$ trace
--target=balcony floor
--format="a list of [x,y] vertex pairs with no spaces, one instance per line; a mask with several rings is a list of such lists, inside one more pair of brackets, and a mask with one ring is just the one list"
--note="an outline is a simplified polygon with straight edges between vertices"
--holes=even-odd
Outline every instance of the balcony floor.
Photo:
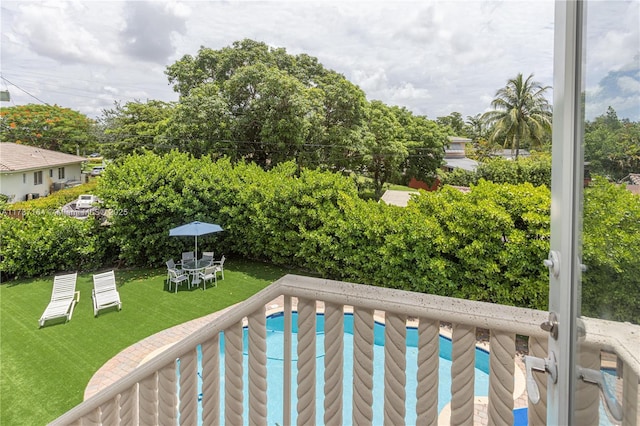
[[[166,348],[172,345],[200,328],[217,316],[224,314],[226,310],[222,310],[167,329],[146,338],[123,350],[100,368],[89,381],[84,393],[84,400],[89,398],[101,390],[128,374],[141,364],[147,361]],[[514,400],[514,408],[527,407],[527,397],[525,385],[524,364],[520,348],[516,359],[515,387],[517,396]],[[483,426],[488,424],[487,409],[488,397],[477,397],[475,402],[474,425]],[[284,306],[283,297],[279,297],[266,305],[267,315],[282,311]],[[450,406],[446,405],[439,417],[439,424],[449,424]],[[446,327],[441,327],[440,335],[451,337],[451,331]],[[488,346],[486,341],[479,340],[477,345],[487,350]],[[318,310],[322,312],[324,305],[318,301]],[[376,320],[383,321],[385,317],[376,315]],[[295,298],[293,302],[295,310]]]

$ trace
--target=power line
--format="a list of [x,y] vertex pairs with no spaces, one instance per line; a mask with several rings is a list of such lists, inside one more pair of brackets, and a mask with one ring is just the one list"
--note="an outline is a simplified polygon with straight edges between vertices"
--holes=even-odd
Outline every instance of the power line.
[[51,105],[35,96],[30,93],[14,83],[13,83],[7,79],[3,76],[0,76],[0,78],[12,85],[14,86],[28,95],[32,97],[42,103],[48,106],[52,106]]

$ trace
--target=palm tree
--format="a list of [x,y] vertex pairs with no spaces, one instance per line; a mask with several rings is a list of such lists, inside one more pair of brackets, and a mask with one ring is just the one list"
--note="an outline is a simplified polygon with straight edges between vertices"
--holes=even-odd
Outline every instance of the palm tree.
[[544,95],[549,86],[542,86],[539,82],[533,81],[533,73],[525,80],[520,72],[515,78],[508,80],[507,85],[496,92],[495,99],[490,103],[494,110],[484,113],[483,118],[489,126],[493,125],[494,129],[490,139],[494,141],[498,141],[515,151],[515,158],[518,158],[521,142],[528,141],[535,145],[540,145],[551,129],[551,107]]

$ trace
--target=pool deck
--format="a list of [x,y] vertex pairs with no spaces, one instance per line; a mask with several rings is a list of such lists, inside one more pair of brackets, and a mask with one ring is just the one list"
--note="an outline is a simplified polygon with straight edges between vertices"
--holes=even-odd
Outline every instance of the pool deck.
[[[131,372],[140,365],[152,358],[163,350],[181,340],[208,323],[214,318],[225,313],[228,308],[159,332],[140,341],[123,350],[100,368],[91,379],[85,389],[84,396],[85,400]],[[516,362],[514,394],[514,408],[527,407],[527,398],[525,386],[524,364],[521,356],[516,355]],[[475,404],[474,425],[483,426],[488,424],[487,410],[488,397],[476,397]],[[282,311],[284,306],[284,297],[279,297],[266,305],[267,315]],[[449,424],[450,406],[446,405],[441,412],[439,418],[439,424]],[[450,330],[445,327],[441,327],[441,335],[451,337]],[[384,321],[384,315],[376,313],[376,320]],[[323,311],[324,305],[318,301],[318,311]],[[487,349],[487,344],[479,341],[478,346]],[[295,310],[295,298],[292,303]]]

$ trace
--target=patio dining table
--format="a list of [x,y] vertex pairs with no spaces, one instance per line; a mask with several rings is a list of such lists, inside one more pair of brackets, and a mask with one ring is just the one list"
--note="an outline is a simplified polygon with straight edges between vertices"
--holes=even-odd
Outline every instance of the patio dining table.
[[200,281],[199,276],[199,272],[203,271],[205,267],[209,266],[211,263],[211,259],[201,259],[197,260],[193,260],[182,262],[182,269],[190,274],[192,278],[190,285],[194,284],[199,285]]

